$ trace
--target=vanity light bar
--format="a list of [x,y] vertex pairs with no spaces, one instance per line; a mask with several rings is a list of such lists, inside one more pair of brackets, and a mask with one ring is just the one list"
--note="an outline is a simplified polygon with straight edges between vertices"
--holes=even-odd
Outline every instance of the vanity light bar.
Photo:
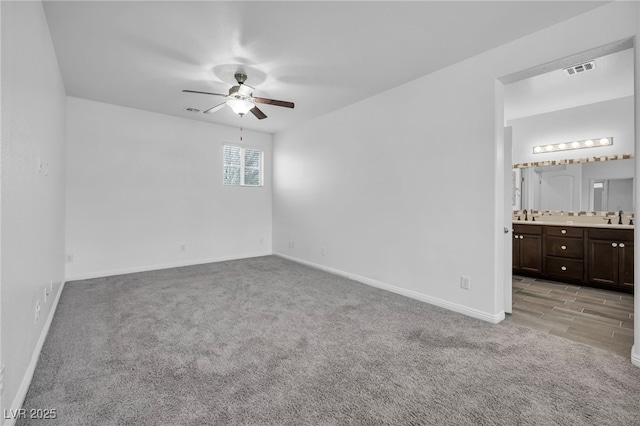
[[533,153],[536,154],[571,150],[587,148],[593,148],[613,145],[613,137],[606,137],[604,138],[592,139],[570,142],[537,146],[533,147]]

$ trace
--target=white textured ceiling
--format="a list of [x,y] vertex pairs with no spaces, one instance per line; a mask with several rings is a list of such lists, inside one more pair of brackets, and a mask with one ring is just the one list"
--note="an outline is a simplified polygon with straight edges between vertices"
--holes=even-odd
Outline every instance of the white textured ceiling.
[[594,60],[596,67],[592,70],[569,76],[565,75],[562,68],[513,83],[505,86],[505,121],[509,120],[601,102],[634,95],[634,49],[627,49],[596,58],[589,58]]
[[[358,101],[599,6],[604,3],[591,1],[435,2],[418,1],[404,2],[269,2],[152,2],[46,1],[44,7],[67,93],[72,96],[140,109],[273,133]],[[180,92],[187,89],[226,93],[234,82],[233,75],[238,69],[248,74],[247,84],[257,88],[253,95],[295,102],[295,110],[266,105],[259,106],[269,117],[260,121],[251,115],[240,118],[227,109],[208,115],[184,112],[186,106],[203,110],[219,103],[222,98]]]

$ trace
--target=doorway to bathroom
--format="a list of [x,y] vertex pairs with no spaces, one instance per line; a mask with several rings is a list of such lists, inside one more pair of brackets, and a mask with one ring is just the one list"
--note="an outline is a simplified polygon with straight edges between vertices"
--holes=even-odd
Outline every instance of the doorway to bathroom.
[[635,215],[634,52],[632,39],[558,61],[555,67],[545,66],[504,81],[505,150],[511,142],[512,171],[505,184],[511,188],[509,209],[512,215],[510,285],[505,289],[511,297],[511,311],[505,321],[606,349],[629,358],[634,337],[633,325],[634,306],[633,291],[633,232]]

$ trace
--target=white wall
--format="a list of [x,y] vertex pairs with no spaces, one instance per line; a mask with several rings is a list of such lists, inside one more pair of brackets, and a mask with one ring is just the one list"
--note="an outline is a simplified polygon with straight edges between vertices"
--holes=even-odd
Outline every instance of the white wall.
[[[497,78],[635,35],[638,29],[637,4],[616,2],[500,47],[414,81],[275,135],[274,141],[274,251],[310,263],[361,277],[370,282],[491,321],[498,321],[503,317],[502,258],[495,255],[503,250],[503,168],[502,151],[503,115],[497,116],[502,100]],[[459,284],[461,274],[471,277],[471,291],[462,290]],[[583,28],[600,28],[586,33]],[[617,22],[603,27],[601,22]],[[289,248],[288,241],[294,241],[294,248]],[[566,37],[580,32],[581,37]]]
[[[69,97],[67,103],[66,251],[73,256],[73,262],[66,265],[67,280],[251,256],[271,254],[271,173],[272,135],[245,130],[242,144],[262,148],[265,154],[265,185],[261,187],[226,187],[222,185],[222,147],[225,142],[240,144],[240,129]],[[181,244],[186,244],[186,251],[181,251]]]
[[[557,160],[634,153],[634,96],[626,97],[568,109],[522,118],[509,121],[508,125],[513,127],[513,164]],[[553,143],[569,142],[610,136],[614,138],[614,145],[605,147],[589,148],[559,152],[533,154],[533,147]]]
[[[37,2],[0,2],[1,14],[2,65],[1,82],[2,89],[1,168],[1,250],[2,254],[0,283],[1,315],[1,362],[5,364],[5,387],[2,397],[2,409],[19,408],[27,389],[39,350],[45,336],[47,321],[64,277],[64,151],[65,93],[41,3]],[[44,290],[53,280],[54,292],[44,303]],[[38,299],[41,304],[40,321],[35,323],[35,306]]]

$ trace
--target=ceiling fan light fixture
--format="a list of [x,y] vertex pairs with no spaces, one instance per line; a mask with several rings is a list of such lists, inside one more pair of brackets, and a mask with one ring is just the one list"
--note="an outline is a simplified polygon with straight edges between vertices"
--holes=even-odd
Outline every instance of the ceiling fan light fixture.
[[240,99],[230,99],[225,102],[233,111],[235,113],[242,116],[251,110],[255,105],[248,100]]

